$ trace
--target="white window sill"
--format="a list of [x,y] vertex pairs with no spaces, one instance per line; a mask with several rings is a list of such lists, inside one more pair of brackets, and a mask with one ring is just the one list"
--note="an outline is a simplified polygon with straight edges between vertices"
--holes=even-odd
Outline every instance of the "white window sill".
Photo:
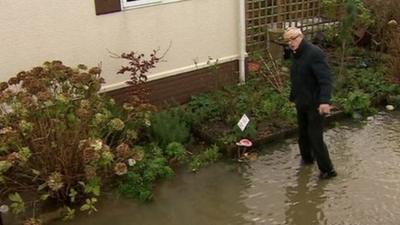
[[141,8],[153,6],[168,4],[180,2],[184,1],[188,1],[186,0],[163,0],[156,2],[154,2],[146,3],[127,6],[123,4],[122,0],[121,0],[122,10],[129,10]]

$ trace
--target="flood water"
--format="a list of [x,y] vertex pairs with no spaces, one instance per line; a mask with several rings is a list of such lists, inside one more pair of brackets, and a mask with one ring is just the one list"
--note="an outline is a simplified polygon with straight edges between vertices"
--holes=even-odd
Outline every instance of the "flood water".
[[101,202],[98,206],[99,212],[91,216],[80,215],[73,222],[56,224],[93,225],[240,225],[276,224],[283,225],[389,225],[400,224],[400,112],[390,113],[381,113],[368,120],[357,122],[340,122],[333,128],[326,131],[325,138],[339,177],[328,180],[319,180],[317,166],[301,166],[296,140],[292,138],[264,147],[257,160],[239,166],[235,163],[218,163],[202,170],[196,174],[180,170],[175,178],[161,183],[156,191],[154,201],[149,203],[139,204],[128,200],[114,199]]

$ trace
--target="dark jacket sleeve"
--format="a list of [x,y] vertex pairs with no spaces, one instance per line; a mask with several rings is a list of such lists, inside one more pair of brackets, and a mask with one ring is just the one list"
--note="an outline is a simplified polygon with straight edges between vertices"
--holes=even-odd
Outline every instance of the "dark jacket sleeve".
[[328,64],[325,56],[321,49],[317,48],[316,47],[315,52],[312,64],[311,66],[314,74],[315,74],[320,90],[319,95],[319,103],[322,104],[327,103],[325,104],[330,104],[331,99],[332,87],[332,78],[330,68]]
[[290,89],[289,100],[290,102],[294,102],[295,99],[294,98],[293,88]]

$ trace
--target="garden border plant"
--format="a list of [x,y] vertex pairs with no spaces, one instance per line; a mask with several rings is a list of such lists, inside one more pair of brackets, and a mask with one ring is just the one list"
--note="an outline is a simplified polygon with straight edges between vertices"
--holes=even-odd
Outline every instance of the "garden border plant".
[[[64,219],[72,219],[77,208],[90,214],[98,210],[95,205],[105,187],[128,187],[136,193],[133,197],[145,200],[151,199],[154,182],[159,178],[173,174],[169,164],[170,160],[182,160],[183,147],[178,143],[165,146],[167,152],[161,151],[157,146],[145,144],[141,146],[147,137],[141,133],[150,125],[150,116],[154,109],[148,102],[148,94],[145,83],[147,79],[145,74],[162,58],[157,56],[155,50],[149,59],[145,59],[144,54],[126,53],[121,54],[120,58],[128,60],[128,66],[123,66],[119,73],[131,72],[129,84],[133,86],[130,100],[121,105],[99,92],[103,79],[100,75],[101,70],[98,66],[90,69],[83,65],[73,68],[66,66],[60,61],[47,62],[28,71],[22,71],[8,81],[0,83],[0,112],[2,116],[0,122],[0,181],[2,185],[0,191],[0,199],[13,213],[22,215],[25,224],[41,224],[40,217],[37,213],[45,202],[56,202],[62,209]],[[143,181],[134,183],[128,181],[132,176]]]
[[[90,69],[83,65],[73,68],[66,66],[60,61],[51,61],[27,71],[23,71],[1,84],[0,100],[1,104],[0,165],[0,181],[2,185],[0,196],[3,202],[8,195],[10,210],[17,215],[25,212],[27,206],[31,207],[32,213],[26,213],[35,217],[37,208],[42,206],[38,203],[53,199],[65,206],[65,218],[72,218],[75,210],[68,207],[77,204],[81,204],[80,210],[91,212],[96,211],[95,204],[100,193],[101,182],[112,174],[112,169],[116,162],[112,149],[101,139],[98,133],[99,129],[95,114],[103,109],[104,102],[98,93],[103,82],[100,75],[101,70],[98,66]],[[39,223],[38,218],[29,218],[25,221],[33,220]],[[118,130],[120,126],[110,126]],[[26,195],[28,192],[36,195]]]

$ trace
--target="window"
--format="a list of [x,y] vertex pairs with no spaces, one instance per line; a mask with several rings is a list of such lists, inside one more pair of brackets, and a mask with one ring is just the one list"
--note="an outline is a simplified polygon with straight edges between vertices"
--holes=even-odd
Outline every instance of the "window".
[[93,0],[95,1],[95,5],[96,15],[106,14],[109,13],[118,12],[125,9],[123,8],[136,7],[137,7],[155,4],[163,4],[177,2],[184,1],[182,0]]
[[163,1],[161,0],[122,0],[123,2],[123,7],[127,7],[143,5],[148,4],[159,2]]

